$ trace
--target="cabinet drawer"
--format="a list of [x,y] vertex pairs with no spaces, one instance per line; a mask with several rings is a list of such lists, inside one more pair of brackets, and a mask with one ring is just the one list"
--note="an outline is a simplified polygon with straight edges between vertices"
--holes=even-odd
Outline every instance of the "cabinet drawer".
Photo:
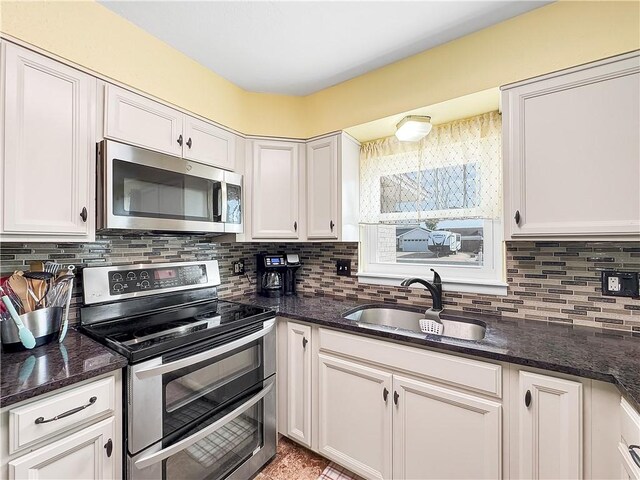
[[110,377],[68,390],[11,410],[9,414],[9,453],[11,454],[27,446],[60,433],[105,414],[115,412],[115,382],[114,377]]
[[451,385],[499,398],[502,396],[502,370],[500,365],[493,364],[427,350],[405,346],[344,333],[322,328],[319,332],[319,344],[320,350],[329,351],[383,365],[390,369],[397,370],[432,379]]

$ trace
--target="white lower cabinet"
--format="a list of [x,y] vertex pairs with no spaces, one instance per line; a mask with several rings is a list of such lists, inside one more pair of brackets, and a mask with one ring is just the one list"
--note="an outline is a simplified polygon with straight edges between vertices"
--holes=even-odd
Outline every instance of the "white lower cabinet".
[[502,407],[499,403],[409,378],[393,375],[394,412],[393,421],[393,479],[491,479],[502,478]]
[[522,371],[519,375],[519,398],[515,400],[518,406],[519,418],[519,478],[552,479],[575,479],[582,478],[583,454],[583,413],[582,384],[578,382]]
[[392,374],[387,372],[321,353],[319,359],[318,392],[319,453],[335,461],[352,471],[369,479],[391,479],[392,453],[392,412],[391,404]]
[[15,460],[9,462],[9,479],[76,479],[89,480],[116,479],[115,453],[114,455],[115,422],[113,416],[105,420],[85,428],[80,431],[54,443],[40,448]]
[[287,435],[300,443],[309,447],[311,446],[311,408],[312,372],[311,343],[311,326],[289,322],[286,329],[288,350],[287,355],[287,406]]

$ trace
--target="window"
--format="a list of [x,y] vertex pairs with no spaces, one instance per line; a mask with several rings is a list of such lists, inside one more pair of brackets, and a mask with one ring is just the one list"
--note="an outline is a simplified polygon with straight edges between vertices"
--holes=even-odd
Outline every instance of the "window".
[[503,277],[502,221],[501,120],[497,111],[435,127],[428,137],[419,142],[411,143],[398,142],[394,137],[363,144],[361,159],[361,238],[360,281],[379,283],[396,283],[409,276],[430,277],[429,268],[436,268],[451,290],[507,293]]

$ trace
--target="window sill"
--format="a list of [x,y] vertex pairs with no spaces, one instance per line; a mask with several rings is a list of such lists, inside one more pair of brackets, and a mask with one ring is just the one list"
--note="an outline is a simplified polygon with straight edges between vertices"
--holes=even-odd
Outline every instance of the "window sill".
[[[443,281],[443,289],[445,292],[449,291],[453,292],[483,294],[488,295],[506,296],[507,292],[508,284],[501,281],[481,279],[447,279]],[[407,278],[406,276],[365,272],[358,272],[357,275],[359,283],[367,284],[399,286],[403,280]],[[409,288],[425,288],[418,284],[414,284]],[[424,279],[430,280],[428,277]]]

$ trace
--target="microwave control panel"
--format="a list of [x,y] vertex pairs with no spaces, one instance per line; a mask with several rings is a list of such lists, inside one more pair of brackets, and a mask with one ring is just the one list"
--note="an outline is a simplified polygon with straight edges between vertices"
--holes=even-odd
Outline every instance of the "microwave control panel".
[[166,288],[172,288],[184,286],[193,286],[206,283],[208,282],[206,265],[186,265],[182,266],[177,266],[129,270],[116,270],[108,272],[109,278],[109,289],[110,295],[119,295],[151,290],[160,290]]

